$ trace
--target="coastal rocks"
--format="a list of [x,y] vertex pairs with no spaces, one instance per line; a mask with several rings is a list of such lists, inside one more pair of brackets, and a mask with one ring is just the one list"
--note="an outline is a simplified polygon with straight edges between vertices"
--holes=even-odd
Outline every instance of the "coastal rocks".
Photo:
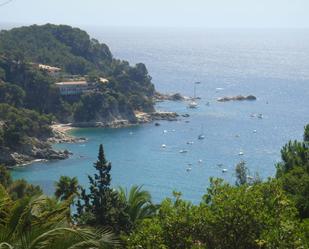
[[71,124],[55,124],[51,126],[53,134],[53,136],[49,138],[48,137],[48,142],[51,143],[82,143],[86,141],[86,138],[70,136],[67,132],[68,130],[72,129]]
[[137,112],[136,115],[138,122],[139,123],[147,123],[159,120],[176,121],[177,121],[179,116],[177,113],[173,112],[160,112],[156,111],[158,112],[147,113],[141,112]]
[[157,120],[162,120],[173,121],[177,121],[177,119],[179,115],[175,112],[154,112],[149,114],[151,118],[152,121]]
[[232,96],[230,97],[228,96],[222,97],[217,99],[217,101],[221,102],[234,101],[242,101],[246,100],[253,101],[257,99],[254,95],[242,96],[244,95],[240,95],[236,96]]
[[183,101],[187,99],[179,93],[171,94],[164,94],[156,92],[155,97],[154,96],[156,102],[157,101],[167,101],[165,100],[174,101]]
[[102,128],[119,128],[126,127],[132,125],[129,120],[121,119],[115,119],[117,120],[102,122],[77,122],[72,124],[72,127],[87,128],[85,127]]
[[8,166],[23,165],[28,164],[34,161],[41,160],[56,160],[69,158],[70,152],[66,150],[58,151],[54,150],[48,142],[39,141],[38,139],[34,138],[30,138],[26,143],[22,145],[16,150],[9,148],[4,147],[0,148],[0,163]]

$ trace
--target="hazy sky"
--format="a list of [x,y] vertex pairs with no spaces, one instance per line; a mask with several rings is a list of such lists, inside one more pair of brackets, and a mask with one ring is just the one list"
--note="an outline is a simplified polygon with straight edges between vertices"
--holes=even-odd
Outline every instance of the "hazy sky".
[[[309,0],[109,0],[12,0],[11,2],[0,7],[0,23],[21,23],[25,24],[36,23],[60,23],[76,25],[119,26],[166,26],[173,27],[194,26],[212,28],[246,28],[250,27],[259,28],[288,28],[292,27],[299,28],[309,28]],[[9,0],[0,0],[0,5],[5,2]]]

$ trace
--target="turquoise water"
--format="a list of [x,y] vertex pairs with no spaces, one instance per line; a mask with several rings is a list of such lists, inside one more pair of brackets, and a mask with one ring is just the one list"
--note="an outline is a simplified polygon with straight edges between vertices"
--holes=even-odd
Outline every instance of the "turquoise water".
[[[55,145],[56,148],[67,148],[75,154],[65,161],[41,162],[13,170],[14,178],[24,178],[32,183],[41,185],[47,194],[53,193],[53,184],[61,175],[78,176],[80,184],[87,185],[87,174],[93,173],[92,164],[96,159],[99,144],[103,142],[107,157],[112,163],[112,181],[114,186],[122,185],[128,187],[134,184],[142,185],[151,192],[156,202],[169,195],[175,190],[183,192],[184,197],[195,202],[199,200],[209,183],[209,177],[221,177],[232,183],[235,182],[234,167],[241,160],[245,160],[252,174],[257,171],[263,179],[275,174],[274,164],[280,160],[280,148],[290,139],[301,139],[304,125],[309,122],[309,32],[305,30],[257,31],[241,30],[220,31],[182,30],[149,30],[97,29],[91,28],[90,33],[110,46],[115,57],[127,59],[132,63],[145,62],[157,89],[163,92],[179,92],[185,95],[193,95],[192,81],[202,81],[197,90],[201,98],[198,109],[188,109],[186,103],[172,102],[157,103],[157,109],[177,112],[181,114],[189,113],[190,117],[174,122],[162,121],[159,127],[149,124],[120,129],[79,129],[72,131],[73,135],[87,137],[88,141],[83,144],[67,144]],[[258,97],[256,102],[236,102],[218,103],[216,97],[253,94]],[[202,140],[196,139],[203,125],[206,138]],[[254,113],[263,113],[263,120],[250,115]],[[223,164],[222,168],[227,168],[224,174],[218,164]],[[188,150],[188,153],[179,153],[180,150]],[[241,151],[245,152],[243,156],[237,155]],[[162,148],[161,144],[166,144],[166,148]],[[195,143],[187,144],[190,140]],[[187,172],[189,166],[192,170]]]

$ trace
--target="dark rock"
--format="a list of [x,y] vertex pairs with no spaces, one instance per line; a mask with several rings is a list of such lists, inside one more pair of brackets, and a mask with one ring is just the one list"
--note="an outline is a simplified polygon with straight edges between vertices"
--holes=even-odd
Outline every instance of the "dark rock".
[[228,96],[222,97],[217,99],[217,101],[221,102],[232,101],[240,101],[247,100],[251,101],[256,100],[256,97],[254,95],[250,95],[246,96],[238,95],[239,96],[235,96],[229,97]]
[[155,100],[158,101],[163,101],[167,100],[172,101],[181,101],[185,100],[185,96],[184,98],[180,93],[170,94],[166,94],[158,93],[158,91],[155,95]]

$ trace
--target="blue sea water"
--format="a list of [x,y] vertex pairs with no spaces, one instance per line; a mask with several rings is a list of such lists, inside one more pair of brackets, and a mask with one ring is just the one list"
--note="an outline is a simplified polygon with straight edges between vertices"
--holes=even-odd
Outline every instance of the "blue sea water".
[[[171,194],[173,190],[181,191],[186,199],[198,202],[209,184],[209,177],[220,177],[231,183],[235,181],[234,167],[241,160],[245,160],[252,175],[256,172],[264,179],[275,174],[275,163],[280,160],[280,149],[289,139],[301,139],[304,125],[309,122],[309,30],[209,30],[187,29],[131,29],[109,28],[87,28],[91,35],[108,44],[116,58],[126,59],[132,64],[142,62],[146,64],[157,90],[161,92],[179,92],[184,95],[193,95],[193,82],[202,81],[197,87],[197,93],[201,98],[198,109],[188,109],[186,103],[178,102],[166,102],[158,103],[156,108],[160,110],[175,111],[181,114],[189,113],[190,117],[174,122],[162,121],[159,127],[149,124],[120,129],[79,129],[72,131],[73,135],[87,137],[88,141],[83,144],[67,144],[55,145],[56,148],[66,148],[75,153],[68,159],[63,161],[41,162],[12,170],[14,178],[24,178],[30,182],[41,186],[47,194],[53,194],[54,182],[62,175],[77,176],[81,185],[88,185],[87,175],[94,172],[92,164],[96,159],[99,144],[104,143],[107,159],[112,162],[112,182],[115,187],[120,185],[127,187],[137,184],[150,191],[155,201],[159,201]],[[258,97],[257,101],[249,102],[231,102],[221,103],[216,101],[217,97],[252,94]],[[205,134],[205,140],[198,140],[197,136],[201,131],[202,126]],[[250,116],[257,113],[263,113],[263,119]],[[180,150],[188,150],[188,153],[179,153]],[[222,174],[222,168],[226,168],[227,172]],[[238,155],[240,151],[244,152],[243,156]],[[162,148],[161,144],[166,144],[166,148]],[[193,144],[186,143],[193,140]],[[221,168],[217,164],[224,164]],[[189,166],[192,170],[187,172]]]

